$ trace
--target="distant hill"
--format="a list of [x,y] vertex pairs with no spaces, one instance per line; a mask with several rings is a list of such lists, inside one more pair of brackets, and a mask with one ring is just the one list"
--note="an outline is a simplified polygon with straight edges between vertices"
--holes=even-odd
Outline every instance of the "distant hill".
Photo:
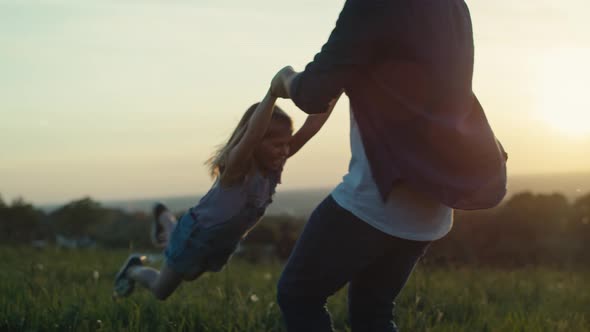
[[[323,188],[321,189],[311,189],[278,191],[273,198],[273,202],[267,210],[267,214],[277,215],[278,214],[287,214],[295,216],[308,216],[315,206],[329,194],[332,188]],[[106,201],[102,202],[105,206],[119,208],[129,211],[151,211],[151,208],[155,201],[160,201],[166,204],[172,211],[179,212],[183,211],[197,204],[202,195],[189,196],[167,197],[148,199]]]
[[[525,191],[530,191],[536,193],[560,193],[566,196],[569,200],[573,200],[582,195],[590,193],[590,173],[573,173],[567,174],[520,175],[510,177],[508,188],[508,197],[513,194]],[[267,213],[271,215],[284,214],[307,217],[311,212],[333,188],[317,188],[315,189],[291,190],[278,190]],[[176,212],[181,212],[196,204],[203,193],[192,196],[164,197],[157,197],[146,199],[138,199],[103,201],[101,203],[108,207],[118,208],[128,211],[151,211],[152,204],[156,201],[162,201]],[[44,209],[51,210],[57,206],[45,206]]]
[[525,175],[513,176],[509,178],[508,187],[509,194],[512,194],[524,191],[530,191],[536,193],[560,193],[566,196],[569,200],[573,200],[583,195],[590,193],[590,172],[588,173],[575,173],[553,174]]

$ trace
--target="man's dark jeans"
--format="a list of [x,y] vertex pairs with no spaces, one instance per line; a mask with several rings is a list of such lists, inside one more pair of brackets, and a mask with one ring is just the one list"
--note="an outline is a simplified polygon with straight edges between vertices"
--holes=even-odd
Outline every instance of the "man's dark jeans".
[[327,298],[349,283],[348,298],[349,314],[352,331],[397,331],[393,318],[394,300],[405,284],[419,258],[424,254],[430,242],[412,241],[393,237],[374,228],[340,206],[329,196],[315,209],[303,231],[285,267],[278,284],[278,303],[282,311],[288,332],[299,332],[332,331],[331,318],[325,307]]

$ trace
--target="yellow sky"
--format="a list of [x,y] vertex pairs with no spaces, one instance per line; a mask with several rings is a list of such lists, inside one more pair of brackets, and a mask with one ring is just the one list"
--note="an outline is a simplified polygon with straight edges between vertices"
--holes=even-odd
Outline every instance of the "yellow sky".
[[[268,0],[175,2],[97,1],[80,3],[80,1],[0,1],[0,193],[6,201],[19,196],[36,203],[61,202],[87,195],[100,199],[199,194],[207,190],[210,184],[203,162],[215,146],[227,137],[246,108],[262,97],[274,72],[288,63],[301,70],[327,39],[343,3],[339,0],[272,1]],[[590,171],[590,99],[585,96],[589,86],[590,22],[585,16],[590,10],[588,0],[552,1],[478,1],[468,1],[473,16],[476,46],[474,87],[498,136],[510,154],[509,169],[512,174]],[[287,164],[281,189],[334,186],[346,172],[349,156],[347,99],[342,99],[322,132]],[[306,117],[288,101],[280,101],[280,105],[292,114],[297,125]]]

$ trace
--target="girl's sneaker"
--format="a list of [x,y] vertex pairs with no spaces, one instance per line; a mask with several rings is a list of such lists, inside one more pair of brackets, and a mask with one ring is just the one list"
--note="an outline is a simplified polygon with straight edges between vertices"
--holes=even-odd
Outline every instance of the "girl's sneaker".
[[165,248],[168,242],[168,240],[173,230],[176,226],[177,220],[173,213],[162,203],[159,202],[153,205],[153,214],[154,218],[152,223],[151,232],[150,234],[153,245],[159,248]]
[[130,267],[135,266],[142,266],[145,256],[137,254],[131,254],[128,258],[123,265],[115,277],[114,288],[114,296],[119,297],[127,297],[134,291],[135,281],[131,279],[127,276],[127,272]]

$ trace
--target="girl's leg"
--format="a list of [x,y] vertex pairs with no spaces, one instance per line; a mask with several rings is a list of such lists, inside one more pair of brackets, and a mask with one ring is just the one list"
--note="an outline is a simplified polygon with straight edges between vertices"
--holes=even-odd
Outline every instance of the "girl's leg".
[[129,268],[126,274],[129,279],[137,282],[152,292],[157,299],[164,300],[178,287],[183,279],[181,275],[164,265],[161,271],[150,267],[140,266],[133,266]]
[[153,220],[150,234],[152,242],[155,246],[161,248],[165,248],[167,245],[171,235],[178,222],[174,214],[162,203],[158,202],[153,207],[153,212],[154,220]]

